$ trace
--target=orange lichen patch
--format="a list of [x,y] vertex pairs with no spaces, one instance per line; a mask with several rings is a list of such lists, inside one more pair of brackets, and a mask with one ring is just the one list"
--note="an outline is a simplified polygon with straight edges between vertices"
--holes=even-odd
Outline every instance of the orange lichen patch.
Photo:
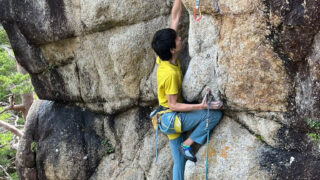
[[220,157],[227,158],[227,150],[230,149],[227,145],[224,150],[223,148],[220,153]]
[[217,151],[211,147],[209,147],[208,157],[209,155],[209,157],[216,156],[217,155]]
[[[209,146],[208,156],[209,158],[217,155],[217,152],[213,147]],[[206,148],[203,154],[203,157],[207,157],[206,156],[207,149]]]

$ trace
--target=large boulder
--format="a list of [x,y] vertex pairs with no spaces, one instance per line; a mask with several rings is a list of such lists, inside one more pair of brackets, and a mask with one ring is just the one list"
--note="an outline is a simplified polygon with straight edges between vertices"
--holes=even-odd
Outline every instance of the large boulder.
[[17,165],[20,178],[32,180],[39,179],[57,180],[58,179],[102,179],[134,179],[167,179],[171,177],[172,165],[168,140],[163,134],[159,134],[158,146],[159,158],[158,164],[154,164],[154,157],[155,149],[153,128],[151,130],[151,124],[146,114],[150,113],[151,108],[135,108],[131,109],[126,112],[115,115],[106,115],[93,113],[84,108],[48,101],[42,101],[38,100],[33,103],[28,116],[24,135],[19,144],[19,149],[17,153]]
[[[40,47],[47,61],[50,65],[47,70],[40,74],[32,76],[33,83],[36,84],[36,92],[42,98],[46,99],[57,100],[82,104],[87,107],[96,112],[105,112],[110,113],[137,105],[140,97],[148,96],[148,91],[144,94],[140,93],[140,88],[143,78],[148,77],[154,67],[154,55],[150,48],[150,40],[154,32],[158,29],[165,26],[168,18],[164,16],[147,21],[123,27],[116,27],[107,31],[87,35],[47,44]],[[153,93],[153,88],[149,93]]]
[[19,144],[17,155],[17,165],[20,178],[27,179],[88,179],[94,172],[105,152],[104,147],[102,142],[107,140],[103,133],[103,120],[105,117],[77,107],[70,106],[48,101],[38,101],[34,102],[30,110],[27,118],[27,122],[24,135]]

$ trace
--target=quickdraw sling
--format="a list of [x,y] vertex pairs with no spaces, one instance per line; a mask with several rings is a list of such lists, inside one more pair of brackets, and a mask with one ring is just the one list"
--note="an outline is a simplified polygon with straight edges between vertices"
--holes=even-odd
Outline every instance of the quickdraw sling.
[[[200,6],[200,0],[196,0],[194,11],[194,19],[197,23],[198,22],[201,20],[202,16]],[[196,16],[199,15],[198,17]]]

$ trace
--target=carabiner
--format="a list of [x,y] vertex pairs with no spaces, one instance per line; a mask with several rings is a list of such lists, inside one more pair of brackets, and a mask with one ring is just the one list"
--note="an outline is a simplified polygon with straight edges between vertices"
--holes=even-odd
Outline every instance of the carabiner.
[[[197,23],[198,22],[201,20],[202,16],[200,8],[200,0],[196,0],[194,11],[194,19]],[[198,15],[199,13],[199,17],[197,17],[197,13]],[[197,12],[198,10],[198,13]]]
[[[201,12],[200,7],[198,9],[194,8],[194,19],[197,23],[198,22],[201,20],[202,16]],[[198,18],[197,15],[197,14],[199,14]],[[198,10],[199,13],[197,13]]]

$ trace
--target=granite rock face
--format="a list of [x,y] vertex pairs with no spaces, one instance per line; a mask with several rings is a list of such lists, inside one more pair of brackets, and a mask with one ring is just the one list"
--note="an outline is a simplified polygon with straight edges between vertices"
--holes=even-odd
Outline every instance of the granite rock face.
[[[150,43],[153,35],[157,30],[168,26],[172,1],[164,0],[123,0],[113,1],[100,0],[92,2],[87,0],[42,0],[36,1],[0,0],[0,21],[8,34],[17,60],[30,74],[37,94],[43,101],[35,102],[29,115],[24,137],[21,141],[17,161],[20,177],[24,179],[106,179],[171,179],[172,164],[168,139],[160,134],[158,143],[159,163],[154,165],[154,133],[147,115],[157,103],[155,55],[151,49]],[[320,1],[316,0],[303,1],[279,0],[202,0],[200,6],[203,16],[200,22],[193,21],[194,0],[182,0],[185,7],[182,19],[180,34],[184,41],[184,47],[180,57],[184,74],[182,91],[185,100],[189,102],[200,102],[207,87],[212,88],[215,98],[224,101],[224,117],[211,136],[209,151],[209,179],[320,179],[320,174],[317,168],[320,164],[319,141],[308,137],[308,133],[320,134],[319,130],[309,125],[308,122],[320,122]],[[205,146],[196,146],[199,161],[196,165],[188,162],[185,174],[185,179],[200,179],[204,177]]]
[[[50,101],[37,100],[33,105],[27,119],[26,131],[22,139],[19,144],[19,149],[17,153],[17,165],[21,179],[46,179],[50,180],[63,179],[107,179],[143,179],[169,179],[171,175],[172,162],[170,154],[170,150],[167,138],[161,133],[158,138],[158,152],[159,159],[158,164],[154,164],[154,154],[155,150],[154,141],[154,132],[147,116],[144,115],[151,113],[151,108],[133,108],[123,113],[111,115],[105,115],[94,113],[86,109]],[[158,171],[160,167],[163,171]]]
[[26,130],[22,139],[19,144],[19,149],[17,153],[17,166],[21,179],[88,179],[93,173],[104,155],[104,151],[102,143],[104,139],[103,128],[103,120],[105,117],[80,108],[47,101],[36,101],[31,108],[27,119]]

